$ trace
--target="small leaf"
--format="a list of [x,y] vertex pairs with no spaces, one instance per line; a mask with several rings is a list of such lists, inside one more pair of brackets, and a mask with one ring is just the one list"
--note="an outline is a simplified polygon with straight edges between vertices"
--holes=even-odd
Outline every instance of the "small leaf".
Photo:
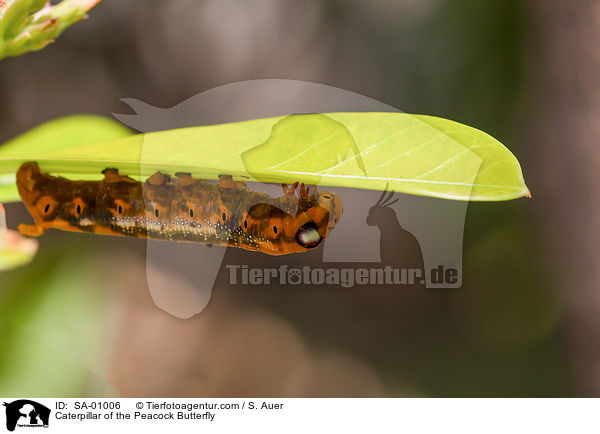
[[40,50],[55,40],[62,32],[75,23],[85,18],[88,11],[98,4],[102,0],[64,0],[54,6],[48,0],[7,0],[0,2],[0,58],[20,55],[30,51]]

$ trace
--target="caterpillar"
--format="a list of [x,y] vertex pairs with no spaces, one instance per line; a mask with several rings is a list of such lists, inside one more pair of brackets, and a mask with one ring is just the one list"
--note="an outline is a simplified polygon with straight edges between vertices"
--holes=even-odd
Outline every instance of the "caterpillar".
[[227,175],[220,175],[217,183],[193,178],[190,173],[176,173],[174,178],[158,171],[141,183],[110,168],[103,170],[104,179],[97,181],[75,181],[42,173],[36,162],[25,162],[17,171],[16,180],[18,191],[34,221],[34,225],[19,224],[18,229],[25,236],[40,236],[48,229],[187,242],[198,242],[236,247],[273,255],[297,253],[316,248],[329,234],[340,220],[343,209],[339,197],[331,192],[318,192],[315,187],[296,183],[290,186],[282,184],[283,196],[275,198],[263,193],[251,191],[246,184]]

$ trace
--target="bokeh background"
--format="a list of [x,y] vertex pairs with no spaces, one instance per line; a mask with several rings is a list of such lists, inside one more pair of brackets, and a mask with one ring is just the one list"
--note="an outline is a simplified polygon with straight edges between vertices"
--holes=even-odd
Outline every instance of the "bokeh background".
[[[155,307],[145,284],[145,241],[49,232],[40,239],[40,252],[29,266],[0,274],[0,396],[600,396],[600,252],[597,239],[600,210],[597,177],[600,155],[596,147],[600,129],[599,54],[596,42],[600,32],[600,1],[583,0],[574,4],[558,0],[398,0],[394,1],[190,0],[104,0],[85,21],[77,24],[44,50],[0,61],[0,141],[5,141],[47,120],[74,113],[127,113],[130,109],[118,100],[129,96],[159,107],[170,107],[199,92],[225,83],[260,78],[281,78],[314,81],[358,92],[409,112],[442,116],[485,130],[507,145],[520,161],[533,198],[500,203],[469,203],[465,230],[463,288],[450,290],[344,291],[215,288],[208,309],[189,320],[178,319]],[[29,218],[21,203],[7,206],[10,228]]]

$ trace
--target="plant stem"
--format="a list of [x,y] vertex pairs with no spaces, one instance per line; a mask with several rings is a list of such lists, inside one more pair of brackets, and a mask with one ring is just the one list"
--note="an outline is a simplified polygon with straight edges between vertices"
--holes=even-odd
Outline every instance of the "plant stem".
[[0,0],[0,59],[10,56],[17,56],[27,52],[40,50],[55,40],[66,28],[87,17],[87,12],[103,0],[64,0],[58,4],[54,5],[44,0]]

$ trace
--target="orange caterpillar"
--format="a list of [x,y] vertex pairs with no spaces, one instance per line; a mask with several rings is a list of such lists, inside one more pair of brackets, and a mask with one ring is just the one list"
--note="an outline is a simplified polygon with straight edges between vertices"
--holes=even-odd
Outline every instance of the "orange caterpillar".
[[50,228],[69,231],[190,242],[199,242],[239,247],[245,249],[275,255],[303,252],[317,247],[329,234],[341,217],[342,207],[339,197],[329,192],[317,192],[315,187],[310,189],[302,184],[296,197],[297,183],[290,187],[283,184],[283,197],[273,198],[265,194],[250,191],[244,183],[232,180],[232,176],[220,175],[218,184],[195,179],[188,173],[178,173],[174,179],[157,171],[143,183],[119,174],[116,169],[105,169],[103,181],[74,181],[41,173],[37,163],[27,161],[17,171],[17,185],[20,196],[34,219],[35,225],[19,225],[18,229],[23,235],[38,236]]

